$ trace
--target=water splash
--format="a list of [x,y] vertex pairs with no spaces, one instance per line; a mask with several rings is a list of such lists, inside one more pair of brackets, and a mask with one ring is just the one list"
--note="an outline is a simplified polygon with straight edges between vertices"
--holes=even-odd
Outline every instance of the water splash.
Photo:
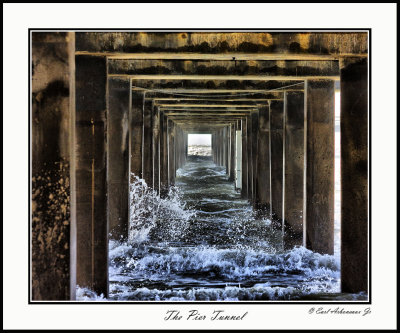
[[133,174],[131,174],[130,193],[130,215],[129,242],[138,244],[152,240],[167,241],[182,240],[189,225],[189,221],[197,214],[194,210],[187,209],[180,196],[180,190],[176,187],[170,187],[166,198],[161,198],[159,194],[147,185],[146,182]]

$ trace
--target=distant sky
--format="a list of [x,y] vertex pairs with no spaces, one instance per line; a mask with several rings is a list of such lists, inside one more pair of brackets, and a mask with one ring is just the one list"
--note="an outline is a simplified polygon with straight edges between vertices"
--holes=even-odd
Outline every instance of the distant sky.
[[211,134],[188,134],[188,145],[211,145]]

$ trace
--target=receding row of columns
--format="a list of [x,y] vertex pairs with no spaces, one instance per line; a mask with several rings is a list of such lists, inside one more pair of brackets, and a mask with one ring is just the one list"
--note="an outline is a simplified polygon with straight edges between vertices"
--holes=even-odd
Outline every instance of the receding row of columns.
[[[33,72],[32,140],[33,146],[32,185],[32,299],[73,299],[75,285],[86,286],[107,297],[108,293],[108,239],[127,239],[129,230],[129,186],[131,174],[143,179],[161,195],[166,195],[169,187],[175,184],[176,170],[186,162],[188,144],[187,133],[165,110],[160,110],[144,92],[132,90],[132,81],[128,78],[108,77],[107,72],[107,56],[74,55],[73,36],[65,33],[47,41],[41,35],[32,45],[33,58],[41,56],[49,47],[62,49],[66,59],[50,58],[48,72],[37,69]],[[241,172],[240,187],[242,196],[248,199],[260,212],[272,218],[285,233],[285,246],[302,245],[321,253],[333,253],[334,151],[334,82],[329,80],[306,80],[303,92],[284,92],[282,100],[272,100],[244,117],[227,121],[226,125],[213,130],[212,141],[213,158],[216,164],[225,166],[231,180]],[[367,290],[368,284],[368,65],[365,58],[341,60],[341,116],[342,270],[342,290],[353,292]],[[62,197],[60,188],[36,182],[48,176],[52,184],[65,184],[62,190],[66,199],[57,206],[62,214],[57,215],[48,208],[48,200]],[[61,66],[66,66],[65,76],[52,78],[43,89],[36,83]],[[241,138],[241,149],[236,146],[238,132]],[[54,267],[50,275],[43,267]]]

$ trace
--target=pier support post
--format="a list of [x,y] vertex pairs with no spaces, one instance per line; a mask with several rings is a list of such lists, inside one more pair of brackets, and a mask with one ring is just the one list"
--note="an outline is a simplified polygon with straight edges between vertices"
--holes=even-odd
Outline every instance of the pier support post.
[[111,238],[119,240],[128,238],[129,220],[128,212],[129,210],[129,114],[131,99],[131,84],[130,79],[108,78],[108,97],[107,136],[107,157],[108,161],[107,176],[107,189],[108,193],[107,197],[108,217],[109,231]]
[[224,158],[224,162],[226,170],[226,173],[229,177],[230,171],[230,148],[230,127],[228,126],[224,128],[224,142],[223,140],[224,145],[224,149],[225,153]]
[[259,108],[258,143],[256,182],[256,189],[254,206],[262,216],[266,216],[270,217],[270,194],[271,190],[270,167],[270,133],[269,106],[268,104]]
[[130,172],[139,178],[143,178],[142,167],[142,153],[143,131],[143,121],[144,99],[144,93],[140,92],[132,92],[132,105],[130,111],[130,126],[129,130],[130,138]]
[[253,156],[252,152],[253,142],[254,137],[253,136],[252,126],[253,122],[253,117],[250,115],[247,119],[247,152],[248,150],[247,157],[247,197],[251,203],[253,199]]
[[239,128],[236,132],[236,136],[235,137],[236,141],[235,158],[235,178],[236,184],[235,182],[236,189],[242,189],[242,138],[241,131]]
[[108,297],[108,237],[107,214],[107,183],[106,179],[107,171],[107,140],[107,61],[106,57],[88,56],[78,55],[76,60],[76,190],[77,249],[77,284],[82,287],[88,287],[97,293]]
[[304,209],[306,237],[306,247],[318,253],[333,255],[334,251],[334,145],[334,103],[335,89],[333,80],[306,80],[305,85],[305,181],[305,192]]
[[172,187],[175,183],[175,132],[175,128],[174,124],[172,120],[168,119],[168,185]]
[[270,139],[271,149],[271,215],[273,223],[277,228],[282,228],[283,208],[283,127],[283,115],[284,105],[283,101],[275,100],[270,102],[270,131],[271,135]]
[[161,129],[160,138],[160,196],[165,197],[168,192],[168,122],[167,118],[162,111],[160,114],[160,131]]
[[247,117],[243,119],[241,123],[242,135],[242,180],[241,197],[243,198],[247,198],[248,194],[248,160],[247,139],[247,125],[248,117]]
[[76,230],[74,208],[74,194],[75,174],[74,154],[70,144],[74,141],[75,115],[75,73],[75,32],[32,32],[32,171],[32,186],[31,257],[31,269],[32,275],[31,296],[33,301],[50,300],[74,300],[76,287],[75,283],[76,255]]
[[252,168],[251,176],[252,190],[251,200],[254,206],[256,203],[257,197],[256,199],[257,193],[256,195],[257,187],[257,180],[258,154],[258,150],[259,122],[259,111],[253,111],[252,113],[251,111],[252,131],[252,146],[251,144],[252,164],[251,162]]
[[340,85],[341,93],[341,193],[342,197],[341,204],[341,276],[342,292],[349,292],[354,293],[368,290],[368,160],[368,63],[366,58],[362,59],[348,59],[341,61],[341,81]]
[[284,92],[284,184],[283,188],[284,192],[283,214],[284,226],[284,245],[285,249],[290,249],[297,245],[304,245],[303,216],[304,188],[304,94],[301,92]]
[[236,124],[234,123],[230,125],[230,162],[229,175],[229,179],[230,181],[234,181],[235,179],[235,157],[236,137]]
[[153,119],[152,120],[153,112],[153,100],[145,100],[144,104],[143,115],[143,140],[142,163],[142,170],[143,178],[149,187],[153,187],[153,165],[152,161],[153,147],[152,141],[153,129],[152,123]]
[[152,155],[153,167],[153,189],[159,193],[160,189],[160,113],[157,107],[153,107],[153,124],[152,147],[152,151],[153,157]]

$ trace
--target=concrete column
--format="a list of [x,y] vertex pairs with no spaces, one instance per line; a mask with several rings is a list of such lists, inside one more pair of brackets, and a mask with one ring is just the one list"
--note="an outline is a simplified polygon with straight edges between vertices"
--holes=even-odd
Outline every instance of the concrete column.
[[160,186],[160,113],[158,109],[159,108],[153,108],[153,130],[152,143],[153,149],[152,147],[153,159],[152,157],[153,165],[153,189],[157,191],[159,194]]
[[335,89],[333,80],[306,80],[305,85],[305,168],[304,178],[306,184],[304,213],[306,224],[306,244],[307,248],[320,253],[329,254],[334,254],[334,160],[335,156],[334,145],[334,105]]
[[129,132],[130,136],[130,172],[139,178],[143,178],[142,167],[142,160],[143,138],[143,121],[144,99],[144,93],[140,92],[132,91],[132,105],[130,111],[130,128]]
[[236,124],[231,124],[230,129],[230,162],[229,175],[229,179],[230,181],[234,181],[235,179],[235,164],[236,159],[235,155],[236,141]]
[[270,216],[270,201],[271,183],[270,176],[271,178],[270,167],[270,131],[269,106],[268,104],[259,108],[259,114],[258,141],[257,167],[256,182],[255,207],[263,216]]
[[253,156],[252,152],[253,142],[252,144],[253,138],[253,133],[252,128],[253,120],[251,115],[247,119],[247,190],[247,198],[248,198],[250,202],[252,202],[253,196]]
[[236,133],[236,137],[235,166],[235,178],[236,182],[235,185],[237,189],[241,189],[242,187],[242,169],[241,171],[242,165],[242,141],[241,130],[237,130]]
[[290,249],[296,245],[304,245],[303,234],[303,224],[304,170],[304,94],[301,92],[285,92],[284,97],[284,186],[283,184],[284,192],[283,196],[284,200],[283,206],[284,222],[284,245],[285,249]]
[[257,111],[251,113],[252,121],[252,176],[252,198],[253,206],[256,206],[257,198],[257,190],[258,158],[258,153],[259,131],[259,112]]
[[226,169],[226,173],[228,176],[230,172],[229,169],[229,162],[230,158],[229,154],[230,144],[230,130],[229,126],[224,128],[224,139],[223,137],[224,150],[225,154],[224,155],[224,164]]
[[247,117],[242,120],[242,127],[241,125],[242,131],[242,180],[241,197],[243,198],[247,198],[248,194],[248,157],[247,136],[247,125],[248,117]]
[[283,208],[283,115],[284,105],[283,101],[270,101],[270,128],[271,160],[271,205],[272,219],[276,226],[282,226]]
[[341,193],[342,197],[341,204],[341,280],[343,292],[351,292],[368,291],[368,209],[369,205],[368,196],[368,146],[369,142],[368,133],[368,64],[367,59],[346,59],[341,62],[341,138]]
[[109,233],[113,239],[127,239],[129,226],[129,218],[128,214],[129,208],[129,112],[131,100],[131,84],[130,79],[108,78],[108,94],[109,98],[108,105],[107,128],[107,161],[108,165],[107,172],[107,190],[108,194],[107,199]]
[[175,170],[176,172],[175,165],[175,128],[174,124],[172,120],[168,119],[168,185],[172,187],[175,183]]
[[98,293],[108,297],[108,236],[107,213],[107,148],[107,61],[106,57],[84,56],[78,55],[76,60],[76,199],[77,245],[77,284],[82,287],[88,287]]
[[168,192],[168,125],[167,118],[164,113],[160,113],[160,131],[161,129],[160,138],[160,190],[160,194],[163,198]]
[[32,135],[32,189],[31,253],[32,272],[31,296],[32,300],[66,300],[75,299],[76,239],[76,228],[74,204],[75,169],[74,160],[74,150],[70,148],[74,138],[75,118],[75,88],[74,84],[75,56],[75,34],[64,32],[32,32]]
[[152,158],[153,152],[152,135],[153,127],[152,123],[153,119],[152,120],[153,112],[153,104],[152,100],[145,100],[144,104],[143,117],[143,137],[142,160],[142,170],[143,178],[148,186],[153,187],[153,167]]

